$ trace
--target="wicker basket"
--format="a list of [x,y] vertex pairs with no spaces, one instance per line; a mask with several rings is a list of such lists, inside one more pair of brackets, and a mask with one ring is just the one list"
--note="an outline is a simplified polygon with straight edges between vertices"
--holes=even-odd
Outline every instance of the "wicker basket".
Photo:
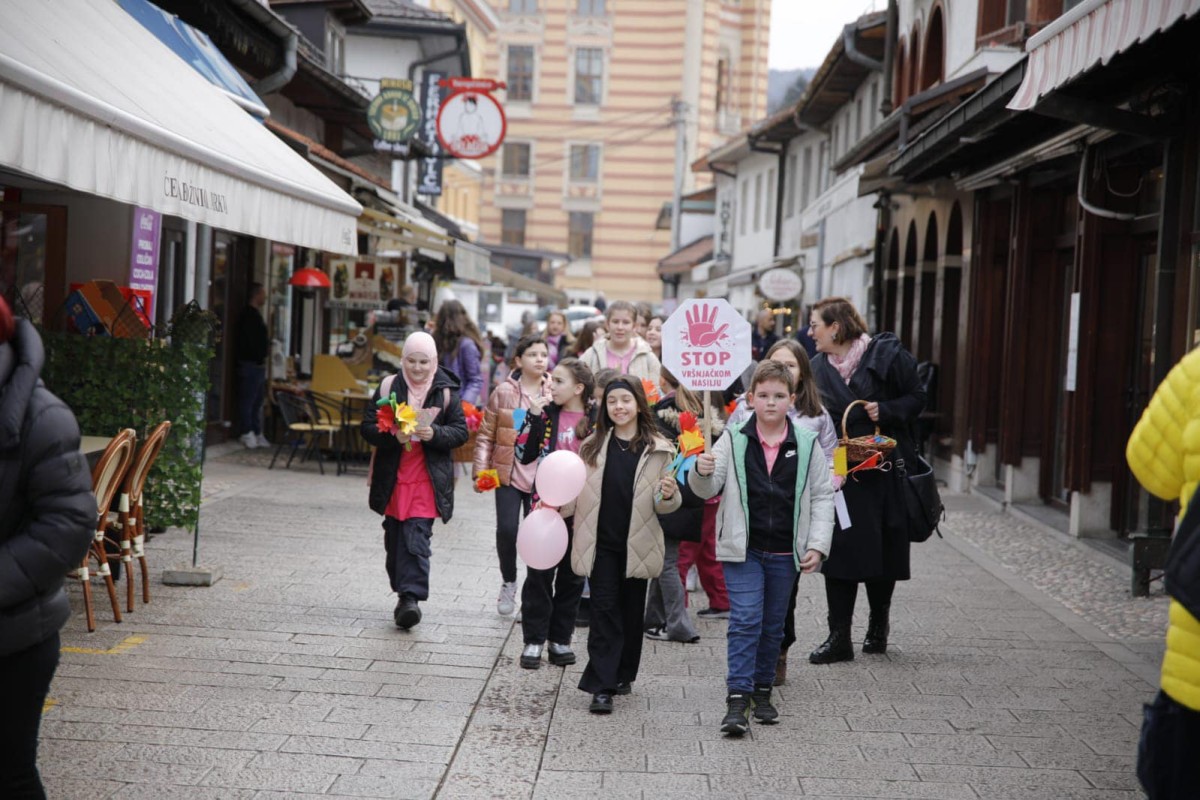
[[471,431],[467,442],[452,451],[454,463],[473,463],[474,457],[477,431]]
[[875,426],[875,435],[848,438],[847,429],[848,416],[852,408],[857,405],[867,406],[868,401],[862,400],[856,400],[847,406],[843,414],[842,423],[842,437],[838,444],[846,448],[847,458],[848,463],[859,463],[867,460],[877,453],[887,455],[896,445],[895,439],[881,435],[878,425]]

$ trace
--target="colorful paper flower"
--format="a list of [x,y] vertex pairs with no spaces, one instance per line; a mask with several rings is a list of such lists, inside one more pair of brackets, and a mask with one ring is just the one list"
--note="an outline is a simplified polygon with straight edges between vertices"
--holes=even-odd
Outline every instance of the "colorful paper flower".
[[678,438],[679,451],[682,456],[686,457],[698,454],[704,451],[704,437],[697,429],[683,430]]
[[478,430],[483,420],[483,413],[475,405],[463,400],[462,405],[467,428],[469,432],[474,432]]
[[738,398],[733,398],[725,407],[726,417],[730,416],[737,410],[738,404]]
[[[385,398],[381,397],[376,403],[378,408],[376,422],[378,430],[385,433],[394,434],[398,431],[402,434],[410,436],[414,433],[418,423],[417,412],[405,403],[398,402],[394,392]],[[405,443],[405,451],[411,450],[411,443]]]
[[654,383],[647,379],[642,379],[642,385],[648,404],[653,405],[659,402],[660,396],[658,389]]
[[476,488],[484,492],[493,490],[499,487],[500,483],[497,471],[495,469],[481,470],[477,475],[475,482]]

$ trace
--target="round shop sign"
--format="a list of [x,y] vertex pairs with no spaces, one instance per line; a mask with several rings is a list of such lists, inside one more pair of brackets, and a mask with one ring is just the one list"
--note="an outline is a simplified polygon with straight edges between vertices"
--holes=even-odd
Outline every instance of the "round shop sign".
[[800,275],[790,269],[781,267],[769,270],[760,277],[758,284],[758,288],[761,295],[768,300],[779,302],[791,300],[801,293],[803,289],[803,281]]
[[367,111],[367,119],[369,127],[378,140],[392,144],[406,143],[417,130],[422,118],[420,105],[413,95],[413,85],[411,81],[400,79],[381,79],[380,84],[380,91],[371,102]]
[[694,391],[727,389],[751,364],[751,325],[725,299],[688,299],[680,304],[663,325],[662,338],[663,365],[677,377],[682,385]]
[[439,141],[448,154],[459,158],[470,159],[484,158],[497,150],[505,137],[506,129],[506,117],[498,101],[487,92],[473,91],[460,91],[449,96],[442,104],[437,116],[437,135]]

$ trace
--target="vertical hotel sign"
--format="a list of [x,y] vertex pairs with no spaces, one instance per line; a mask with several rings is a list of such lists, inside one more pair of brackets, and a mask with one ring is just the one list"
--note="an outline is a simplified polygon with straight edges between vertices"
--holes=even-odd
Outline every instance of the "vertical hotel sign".
[[153,320],[153,297],[156,290],[159,259],[161,216],[158,212],[144,208],[138,207],[134,209],[133,218],[129,286],[133,289],[149,292],[150,300],[145,311],[147,317]]
[[423,76],[421,102],[423,116],[419,131],[419,138],[431,150],[431,156],[422,158],[419,163],[417,193],[429,196],[440,196],[442,192],[443,160],[444,151],[437,137],[437,115],[446,92],[440,83],[447,75],[441,72],[425,72]]

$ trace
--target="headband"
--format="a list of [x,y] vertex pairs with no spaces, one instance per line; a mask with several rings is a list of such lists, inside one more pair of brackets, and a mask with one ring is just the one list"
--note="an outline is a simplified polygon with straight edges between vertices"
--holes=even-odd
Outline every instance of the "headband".
[[619,388],[623,388],[636,395],[630,382],[622,378],[616,378],[607,384],[604,390],[604,395],[607,396],[612,391]]

